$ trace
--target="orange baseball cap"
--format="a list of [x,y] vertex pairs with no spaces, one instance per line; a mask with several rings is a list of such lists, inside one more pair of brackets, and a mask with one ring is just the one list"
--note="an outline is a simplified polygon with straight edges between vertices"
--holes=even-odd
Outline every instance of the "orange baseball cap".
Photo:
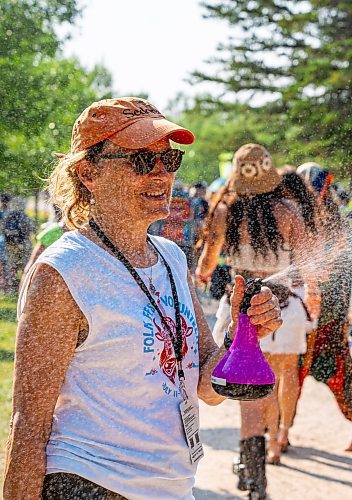
[[169,137],[172,141],[182,144],[192,144],[195,138],[192,132],[166,119],[155,106],[142,98],[134,97],[121,97],[123,98],[106,99],[93,103],[85,109],[76,121],[73,128],[71,143],[71,153],[76,153],[85,150],[103,140],[108,139],[118,146],[130,149],[137,149],[145,147],[165,137]]

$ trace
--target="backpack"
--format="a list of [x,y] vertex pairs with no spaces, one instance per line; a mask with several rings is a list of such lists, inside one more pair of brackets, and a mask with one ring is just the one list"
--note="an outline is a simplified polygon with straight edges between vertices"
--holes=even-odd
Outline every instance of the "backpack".
[[29,229],[28,218],[24,212],[19,210],[13,210],[7,214],[4,220],[4,234],[6,243],[11,244],[19,244],[23,243],[26,239],[29,233]]

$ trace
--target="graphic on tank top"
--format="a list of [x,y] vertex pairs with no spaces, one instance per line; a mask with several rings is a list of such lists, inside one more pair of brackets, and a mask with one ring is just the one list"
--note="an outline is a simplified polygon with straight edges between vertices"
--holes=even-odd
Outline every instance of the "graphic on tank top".
[[[148,358],[148,368],[145,374],[146,377],[153,376],[159,374],[162,381],[162,389],[166,394],[178,398],[180,395],[177,373],[177,363],[173,346],[168,330],[164,327],[158,314],[154,309],[152,305],[148,302],[143,310],[143,351]],[[181,329],[182,331],[182,364],[187,378],[187,370],[198,369],[198,331],[196,321],[193,310],[190,306],[180,302]],[[172,295],[161,295],[157,292],[157,303],[164,318],[171,331],[176,335],[176,325],[173,299]]]

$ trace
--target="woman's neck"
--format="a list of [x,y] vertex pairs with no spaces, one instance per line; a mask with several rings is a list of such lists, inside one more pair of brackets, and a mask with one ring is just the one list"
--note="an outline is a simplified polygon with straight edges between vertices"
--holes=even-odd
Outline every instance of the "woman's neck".
[[[127,225],[121,221],[112,223],[95,216],[93,219],[99,227],[108,238],[123,254],[131,263],[134,267],[147,267],[153,265],[157,262],[157,256],[155,250],[147,242],[147,230],[149,226],[138,223]],[[87,237],[103,248],[109,251],[108,249],[89,225],[87,225],[80,231]]]

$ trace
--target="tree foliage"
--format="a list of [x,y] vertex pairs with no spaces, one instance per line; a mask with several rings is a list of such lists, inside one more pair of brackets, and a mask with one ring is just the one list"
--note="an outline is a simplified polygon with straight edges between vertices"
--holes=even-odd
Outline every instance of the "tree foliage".
[[61,42],[55,31],[59,24],[73,23],[79,14],[75,0],[12,0],[0,3],[0,100],[2,104],[0,118],[0,191],[10,190],[16,193],[30,194],[41,186],[52,159],[51,153],[55,150],[69,150],[70,131],[75,118],[92,100],[108,96],[111,85],[111,77],[105,68],[97,66],[91,71],[85,70],[76,59],[64,59],[60,50]]
[[193,73],[193,80],[217,83],[218,94],[214,101],[220,109],[228,109],[228,103],[246,103],[254,114],[258,113],[262,119],[265,113],[268,132],[277,131],[284,127],[284,133],[279,133],[280,144],[276,140],[276,148],[280,146],[286,154],[287,161],[298,163],[314,159],[335,168],[342,176],[346,176],[351,160],[350,140],[352,128],[351,106],[352,90],[352,3],[348,0],[225,0],[203,2],[206,17],[221,19],[228,23],[233,33],[227,42],[218,47],[216,56],[210,62],[208,73],[197,71]]
[[181,178],[188,182],[192,182],[201,179],[210,182],[219,176],[219,158],[224,153],[233,154],[235,150],[245,143],[254,142],[265,144],[273,155],[275,161],[278,166],[287,162],[287,152],[282,146],[284,139],[284,127],[282,122],[276,120],[268,127],[268,117],[266,109],[259,108],[255,110],[244,104],[227,104],[223,102],[221,108],[213,99],[213,95],[203,95],[198,97],[193,101],[184,96],[180,96],[173,103],[169,113],[174,116],[178,114],[178,118],[182,125],[192,130],[196,137],[195,143],[187,148],[182,167],[179,174]]

